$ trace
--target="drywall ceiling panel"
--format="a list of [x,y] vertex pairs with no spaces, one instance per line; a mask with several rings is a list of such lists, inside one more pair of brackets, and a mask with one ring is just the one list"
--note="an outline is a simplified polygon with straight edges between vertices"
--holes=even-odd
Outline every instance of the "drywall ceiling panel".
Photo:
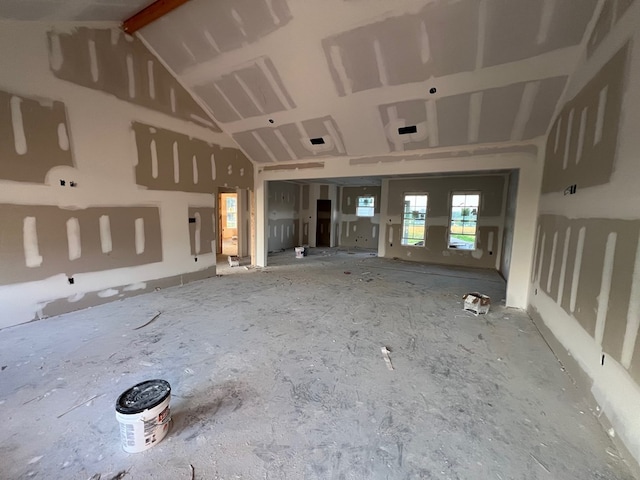
[[458,72],[472,70],[475,66],[478,13],[477,2],[470,0],[426,5],[418,15],[404,15],[391,18],[326,38],[322,42],[326,57],[337,91],[341,96],[378,87],[423,81],[432,76],[437,77]]
[[522,1],[505,0],[487,0],[487,11],[486,34],[483,66],[489,66],[511,62],[535,56],[547,52],[578,44],[581,42],[586,26],[593,16],[597,0]]
[[617,0],[616,17],[616,21],[617,21],[625,14],[629,7],[633,4],[635,0]]
[[479,125],[479,142],[484,143],[507,141],[511,138],[512,127],[520,106],[522,95],[524,91],[524,85],[522,83],[500,88],[490,89],[483,92],[482,108]]
[[[379,106],[379,111],[387,140],[391,151],[417,150],[432,147],[442,147],[478,143],[489,143],[513,140],[518,141],[535,138],[544,134],[551,119],[556,105],[566,83],[567,77],[554,77],[546,80],[519,83],[489,90],[442,97],[437,100],[412,100]],[[416,126],[416,133],[401,134],[398,129],[408,126]]]
[[606,0],[601,10],[588,42],[587,47],[587,56],[590,57],[608,34],[612,26],[614,15],[614,0]]
[[[284,26],[292,19],[286,0],[191,0],[189,4],[171,12],[158,22],[153,23],[142,29],[142,35],[175,72],[181,73],[187,68],[217,57],[222,53],[231,51],[255,42],[263,37]],[[167,31],[171,31],[171,36],[167,37]]]
[[[330,116],[273,127],[266,127],[244,132],[239,132],[232,135],[234,139],[248,154],[255,161],[261,163],[295,160],[320,156],[342,156],[346,154],[342,137],[335,122]],[[323,143],[315,145],[310,142],[312,138],[322,139]]]
[[433,66],[433,76],[440,76],[473,70],[476,62],[477,41],[479,32],[479,6],[481,2],[474,0],[462,0],[458,1],[438,2],[429,3],[418,15],[426,28],[428,43],[422,47],[428,49],[429,61]]
[[[415,149],[425,148],[429,147],[429,141],[427,129],[427,103],[423,100],[412,100],[389,105],[384,105],[379,107],[381,119],[385,127],[385,131],[388,143],[392,151],[401,151]],[[399,134],[399,128],[416,126],[416,133]]]
[[[594,14],[598,0],[434,0],[354,1],[328,0],[324,2],[282,0],[192,0],[141,31],[141,35],[177,75],[184,85],[196,94],[256,163],[290,162],[330,155],[379,156],[395,151],[453,147],[468,144],[527,141],[545,134],[563,87],[574,66],[587,27]],[[632,0],[613,0],[615,17]],[[397,128],[416,124],[416,132],[399,137]],[[310,145],[309,138],[324,137],[324,145]],[[430,87],[437,87],[437,94],[429,95]],[[307,122],[328,117],[331,121]]]
[[219,121],[226,122],[273,113],[295,108],[295,104],[286,90],[272,62],[267,58],[260,58],[249,65],[230,72],[199,86],[194,86],[193,89],[216,115]]
[[122,21],[148,5],[152,0],[47,0],[1,0],[0,5],[0,19],[20,20],[77,21]]
[[524,130],[522,139],[531,139],[543,135],[546,131],[551,121],[555,108],[567,82],[568,77],[563,76],[546,79],[539,82],[533,82],[536,91],[531,100],[531,114]]
[[469,142],[469,137],[468,133],[469,127],[469,118],[471,94],[461,94],[442,98],[437,101],[438,134],[439,146],[443,147],[457,145],[462,145]]
[[31,21],[44,19],[53,17],[55,13],[61,6],[49,1],[39,1],[25,2],[25,0],[4,0],[0,5],[0,18],[5,19]]

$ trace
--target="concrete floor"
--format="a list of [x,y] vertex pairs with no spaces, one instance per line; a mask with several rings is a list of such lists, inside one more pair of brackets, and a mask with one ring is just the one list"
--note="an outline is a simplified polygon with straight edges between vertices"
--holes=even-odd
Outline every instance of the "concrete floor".
[[[312,250],[312,255],[297,261],[292,250],[271,257],[268,269],[239,269],[230,274],[0,331],[0,410],[4,422],[0,434],[0,479],[113,479],[126,469],[126,479],[190,479],[193,464],[196,479],[632,479],[611,442],[524,312],[501,307],[505,284],[495,272],[421,265],[377,258],[365,251]],[[173,425],[165,440],[144,453],[126,454],[121,449],[114,405],[119,394],[139,381],[163,377],[171,383]],[[479,318],[461,309],[461,294],[477,290],[493,297],[492,310]],[[388,371],[380,349],[388,346],[394,370]],[[163,313],[152,323],[135,331],[159,311]]]

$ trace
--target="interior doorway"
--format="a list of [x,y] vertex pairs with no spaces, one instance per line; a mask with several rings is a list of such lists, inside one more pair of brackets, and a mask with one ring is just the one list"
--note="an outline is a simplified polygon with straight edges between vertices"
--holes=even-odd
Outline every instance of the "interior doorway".
[[238,255],[238,197],[237,193],[219,193],[219,221],[220,229],[219,242],[220,252],[224,255]]
[[330,247],[331,237],[331,200],[319,200],[317,202],[317,216],[316,239],[316,247]]

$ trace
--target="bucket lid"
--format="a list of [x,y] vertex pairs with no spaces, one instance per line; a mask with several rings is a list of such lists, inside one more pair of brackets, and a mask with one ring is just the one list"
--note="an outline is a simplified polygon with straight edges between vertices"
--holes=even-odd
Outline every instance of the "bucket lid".
[[167,381],[159,379],[155,379],[139,383],[121,394],[116,401],[116,412],[123,414],[137,414],[149,409],[153,408],[161,403],[170,395],[171,389],[170,385]]

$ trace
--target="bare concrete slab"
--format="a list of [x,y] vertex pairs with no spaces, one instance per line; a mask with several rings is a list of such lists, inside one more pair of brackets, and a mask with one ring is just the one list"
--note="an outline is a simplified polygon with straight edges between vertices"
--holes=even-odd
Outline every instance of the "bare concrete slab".
[[[616,450],[525,312],[501,307],[505,286],[498,274],[490,270],[438,267],[378,258],[368,250],[311,249],[310,256],[297,260],[292,249],[269,257],[270,267],[198,282],[166,289],[43,321],[3,330],[0,336],[0,409],[4,420],[0,435],[0,455],[3,478],[111,478],[124,470],[131,479],[188,479],[193,465],[196,478],[394,479],[412,478],[632,479]],[[171,383],[173,424],[166,439],[143,454],[127,454],[121,449],[115,413],[116,396],[139,381],[163,377]],[[462,310],[462,294],[475,290],[492,296],[491,312],[479,317]],[[386,347],[393,370],[389,370],[380,348]],[[160,312],[153,322],[135,331]]]

